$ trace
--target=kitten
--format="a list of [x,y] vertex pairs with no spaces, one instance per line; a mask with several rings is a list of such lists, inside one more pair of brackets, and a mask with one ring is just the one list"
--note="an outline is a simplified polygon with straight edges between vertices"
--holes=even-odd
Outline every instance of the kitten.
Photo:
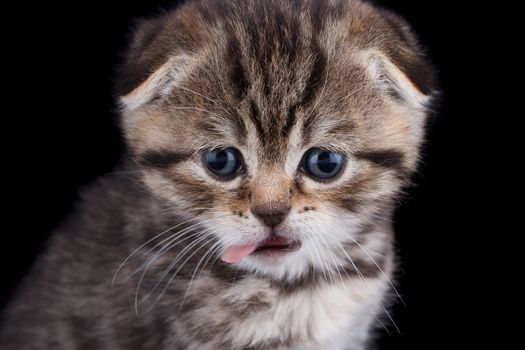
[[4,313],[0,342],[1,349],[334,349],[370,349],[373,330],[389,321],[387,309],[397,297],[394,289],[395,257],[391,219],[397,197],[415,170],[429,104],[435,90],[434,73],[406,22],[394,14],[358,0],[194,0],[162,16],[141,22],[118,73],[117,92],[121,106],[122,126],[132,161],[115,173],[101,179],[86,191],[74,214],[58,229]]

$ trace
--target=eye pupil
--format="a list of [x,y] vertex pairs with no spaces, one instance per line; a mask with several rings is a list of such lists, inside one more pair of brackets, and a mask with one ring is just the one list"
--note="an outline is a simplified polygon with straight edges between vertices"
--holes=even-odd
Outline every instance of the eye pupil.
[[337,162],[334,158],[333,153],[325,152],[323,152],[318,155],[317,161],[317,165],[319,169],[323,172],[327,173],[331,173],[337,166]]
[[306,174],[315,179],[322,180],[326,180],[335,177],[339,173],[342,168],[344,157],[340,154],[323,150],[317,148],[313,148],[306,153],[304,157],[303,166]]
[[207,151],[203,154],[203,161],[209,170],[214,174],[223,178],[230,178],[234,176],[237,172],[240,167],[240,155],[239,151],[233,148],[226,148],[228,149],[223,149]]
[[223,150],[219,150],[221,151],[210,153],[210,155],[208,159],[208,164],[211,168],[215,170],[219,170],[223,169],[226,165],[228,161],[228,157],[227,153]]

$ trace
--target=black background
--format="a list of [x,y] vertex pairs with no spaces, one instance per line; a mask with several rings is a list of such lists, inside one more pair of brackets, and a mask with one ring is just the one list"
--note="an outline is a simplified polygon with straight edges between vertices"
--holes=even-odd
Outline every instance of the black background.
[[[20,9],[4,12],[13,15],[18,21],[6,32],[12,41],[6,54],[16,62],[3,68],[6,74],[14,75],[13,94],[4,102],[13,107],[4,120],[14,121],[14,126],[3,122],[3,140],[10,140],[4,150],[6,162],[5,172],[10,178],[4,190],[5,215],[1,246],[1,276],[0,303],[5,303],[13,289],[42,247],[48,235],[70,210],[78,189],[102,174],[112,171],[124,149],[117,126],[118,122],[111,92],[111,78],[119,56],[128,39],[129,28],[133,18],[156,13],[159,8],[169,8],[173,1],[106,1],[72,2],[68,5],[26,1]],[[465,325],[474,321],[468,305],[471,297],[467,292],[472,268],[466,258],[468,244],[474,233],[468,229],[465,209],[473,201],[470,191],[471,173],[458,170],[468,168],[471,151],[477,145],[468,138],[474,133],[472,125],[483,121],[483,116],[472,112],[467,102],[468,96],[473,87],[467,73],[477,52],[470,32],[476,16],[473,7],[459,8],[457,2],[433,0],[417,1],[385,1],[378,2],[402,14],[412,24],[439,70],[442,95],[435,119],[430,125],[420,173],[415,177],[416,187],[410,189],[410,196],[396,214],[396,232],[402,259],[401,287],[406,305],[398,304],[393,313],[401,335],[392,326],[382,339],[382,349],[428,348],[428,344],[443,348],[466,339]]]

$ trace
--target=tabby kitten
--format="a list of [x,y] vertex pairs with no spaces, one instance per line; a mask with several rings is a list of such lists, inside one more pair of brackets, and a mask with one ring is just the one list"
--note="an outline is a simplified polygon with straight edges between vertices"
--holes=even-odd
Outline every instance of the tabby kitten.
[[57,231],[4,313],[0,342],[1,349],[183,349],[187,350],[226,349],[370,349],[373,330],[389,322],[387,308],[397,298],[393,286],[395,263],[391,218],[398,194],[415,169],[429,105],[434,91],[434,73],[408,25],[399,16],[357,0],[194,0],[160,17],[141,22],[118,73],[117,91],[121,107],[122,125],[132,161],[86,190],[76,211]]

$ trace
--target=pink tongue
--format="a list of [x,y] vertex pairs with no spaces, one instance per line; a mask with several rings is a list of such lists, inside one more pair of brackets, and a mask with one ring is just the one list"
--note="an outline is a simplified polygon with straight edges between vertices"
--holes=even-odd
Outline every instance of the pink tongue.
[[241,262],[244,258],[250,254],[258,247],[255,243],[250,245],[240,246],[233,246],[226,248],[221,258],[224,261],[228,263],[237,263]]

